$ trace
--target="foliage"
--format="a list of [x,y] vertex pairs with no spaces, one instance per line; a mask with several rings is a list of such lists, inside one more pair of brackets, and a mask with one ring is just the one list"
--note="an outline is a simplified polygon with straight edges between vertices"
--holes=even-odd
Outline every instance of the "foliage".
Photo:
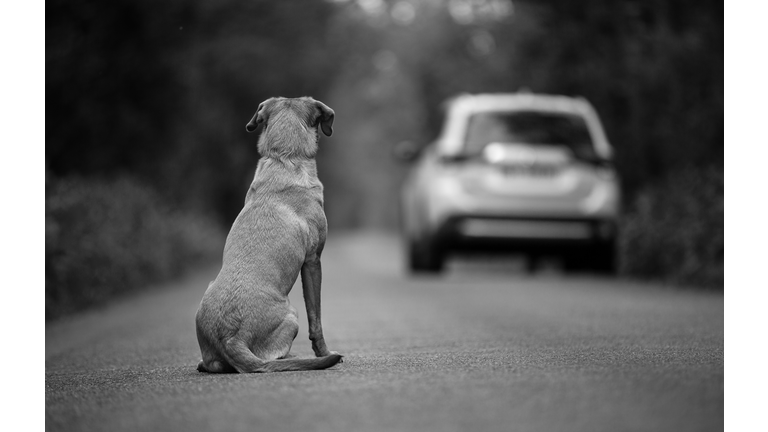
[[108,176],[117,171],[129,172],[158,190],[165,198],[186,207],[207,211],[213,208],[218,219],[228,225],[238,213],[258,158],[255,136],[245,133],[245,126],[260,102],[271,96],[322,95],[335,64],[325,48],[323,35],[331,8],[326,2],[311,0],[282,1],[260,0],[215,0],[183,1],[117,0],[106,2],[55,0],[46,4],[46,131],[46,160],[54,175]]
[[637,195],[631,210],[622,220],[619,247],[621,272],[629,276],[663,278],[679,284],[723,288],[724,278],[724,178],[722,168],[711,167],[702,169],[688,169],[677,172],[647,187]]
[[113,295],[143,286],[148,283],[168,279],[199,263],[212,260],[219,255],[222,247],[223,233],[208,219],[172,209],[145,185],[128,177],[104,181],[74,177],[51,180],[46,189],[46,270],[46,320],[103,301]]
[[533,42],[530,49],[547,53],[541,69],[548,71],[539,86],[549,92],[584,95],[597,107],[616,151],[616,163],[622,178],[625,195],[630,202],[635,192],[647,184],[688,166],[723,165],[723,48],[722,3],[711,1],[697,2],[686,0],[655,2],[592,0],[577,2],[550,0],[551,9],[542,15],[542,23],[548,36]]

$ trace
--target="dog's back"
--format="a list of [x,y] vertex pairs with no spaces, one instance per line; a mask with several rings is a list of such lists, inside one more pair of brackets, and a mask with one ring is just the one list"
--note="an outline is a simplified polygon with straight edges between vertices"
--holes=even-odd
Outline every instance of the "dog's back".
[[327,226],[323,206],[322,186],[315,173],[308,187],[297,184],[296,179],[303,179],[307,174],[303,172],[304,167],[285,167],[281,163],[263,159],[259,164],[254,180],[247,194],[244,207],[234,222],[226,241],[221,276],[236,278],[250,286],[269,285],[286,295],[296,279],[307,253],[314,253],[325,240]]
[[228,371],[230,367],[240,372],[255,372],[325,368],[337,363],[341,358],[294,359],[274,361],[287,355],[298,328],[297,312],[288,302],[288,295],[305,262],[314,255],[320,256],[325,241],[327,226],[323,206],[323,187],[318,179],[314,157],[317,145],[317,137],[304,119],[302,110],[289,106],[274,113],[270,121],[271,128],[263,132],[258,144],[262,155],[254,179],[246,195],[244,207],[234,222],[226,240],[221,271],[205,293],[196,317],[197,331],[203,357],[200,368],[212,372]]

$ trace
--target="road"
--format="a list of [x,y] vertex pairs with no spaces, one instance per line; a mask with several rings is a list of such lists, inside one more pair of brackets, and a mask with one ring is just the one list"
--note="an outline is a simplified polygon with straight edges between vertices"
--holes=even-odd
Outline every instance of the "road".
[[[345,354],[345,362],[326,371],[215,375],[196,372],[199,355],[194,329],[194,313],[209,280],[214,279],[218,267],[201,268],[181,280],[114,301],[109,305],[46,326],[46,429],[52,431],[582,431],[702,431],[723,429],[724,379],[723,293],[707,293],[585,275],[563,275],[554,265],[530,276],[514,261],[454,260],[444,276],[409,278],[401,271],[398,241],[385,235],[332,234],[324,254],[323,321],[328,348]],[[312,355],[299,284],[290,295],[300,314],[301,329],[291,353],[308,357]]]

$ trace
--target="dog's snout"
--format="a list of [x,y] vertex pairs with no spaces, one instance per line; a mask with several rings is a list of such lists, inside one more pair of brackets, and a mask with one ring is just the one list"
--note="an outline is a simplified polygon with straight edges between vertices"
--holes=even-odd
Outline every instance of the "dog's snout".
[[247,133],[248,132],[253,132],[257,129],[257,125],[255,123],[251,122],[249,122],[246,126]]

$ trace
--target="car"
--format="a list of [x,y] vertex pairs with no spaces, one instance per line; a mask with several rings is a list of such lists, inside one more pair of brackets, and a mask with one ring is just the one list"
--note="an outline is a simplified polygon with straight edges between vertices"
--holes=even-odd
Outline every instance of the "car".
[[596,111],[585,98],[522,92],[499,94],[462,94],[446,101],[442,129],[436,140],[417,151],[407,144],[398,152],[414,163],[403,184],[400,199],[400,223],[406,251],[407,267],[413,273],[434,273],[442,271],[446,261],[454,252],[491,251],[523,252],[532,264],[541,256],[556,255],[562,258],[566,270],[587,270],[608,273],[615,272],[615,247],[620,200],[619,180],[612,163],[612,149]]

